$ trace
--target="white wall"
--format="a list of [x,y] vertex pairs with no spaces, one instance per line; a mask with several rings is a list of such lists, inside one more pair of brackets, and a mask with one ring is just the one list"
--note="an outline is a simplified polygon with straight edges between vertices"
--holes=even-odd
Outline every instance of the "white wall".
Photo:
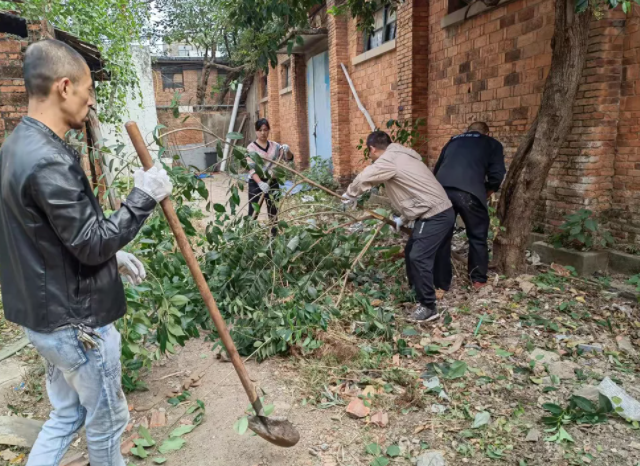
[[124,144],[125,148],[122,154],[128,154],[135,158],[135,152],[124,127],[124,123],[131,120],[136,122],[143,136],[147,142],[152,143],[149,148],[155,156],[158,147],[153,142],[152,132],[158,124],[150,54],[147,46],[131,45],[132,58],[139,80],[139,84],[142,95],[142,100],[138,93],[130,93],[125,110],[121,117],[123,123],[117,126],[101,123],[101,131],[105,146],[114,146],[120,143]]

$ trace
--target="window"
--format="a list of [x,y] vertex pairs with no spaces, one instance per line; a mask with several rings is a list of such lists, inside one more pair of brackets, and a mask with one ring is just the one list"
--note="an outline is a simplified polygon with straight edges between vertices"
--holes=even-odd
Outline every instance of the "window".
[[182,69],[163,69],[161,72],[162,75],[163,89],[184,89],[184,82]]
[[372,33],[365,34],[365,51],[371,50],[383,44],[384,43],[396,39],[396,11],[387,6],[377,11],[374,16],[374,29]]
[[263,76],[261,79],[261,97],[264,98],[268,97],[268,80],[267,76]]
[[450,14],[456,11],[461,9],[466,8],[470,5],[468,2],[464,0],[448,0],[448,8],[447,13]]
[[290,71],[291,64],[290,62],[286,62],[281,65],[281,74],[282,84],[281,88],[286,89],[290,87],[291,86],[291,82]]

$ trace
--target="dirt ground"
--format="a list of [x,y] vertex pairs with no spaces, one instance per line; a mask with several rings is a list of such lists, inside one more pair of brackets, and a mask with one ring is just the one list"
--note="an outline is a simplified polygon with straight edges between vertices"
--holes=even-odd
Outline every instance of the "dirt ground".
[[[155,363],[145,378],[149,391],[130,394],[131,426],[123,438],[124,446],[141,425],[149,425],[152,438],[160,445],[178,425],[190,424],[198,413],[185,413],[201,399],[207,411],[202,423],[183,437],[187,444],[180,450],[162,455],[154,451],[144,460],[127,455],[130,465],[152,465],[155,458],[166,457],[167,465],[260,466],[379,466],[409,464],[442,466],[442,462],[429,463],[418,459],[424,453],[438,455],[450,466],[500,464],[534,466],[636,466],[640,465],[640,430],[615,415],[598,424],[567,422],[566,427],[574,442],[554,443],[541,421],[544,403],[556,403],[565,408],[568,399],[584,387],[594,387],[607,375],[640,400],[640,387],[637,382],[640,321],[636,302],[617,293],[610,283],[601,286],[564,277],[565,269],[557,268],[560,278],[542,267],[532,268],[532,275],[508,280],[492,274],[489,287],[472,293],[460,278],[439,304],[446,317],[434,325],[400,324],[389,355],[364,357],[375,342],[354,338],[349,325],[332,329],[339,337],[325,338],[325,346],[318,354],[247,362],[248,371],[264,394],[265,404],[275,404],[274,415],[285,416],[296,425],[302,438],[297,446],[286,450],[276,447],[248,432],[241,436],[234,431],[234,424],[250,405],[230,363],[218,358],[206,338],[188,341],[185,347]],[[41,365],[29,347],[0,364],[0,374],[12,373],[11,380],[0,386],[0,416],[11,412],[44,419],[49,409],[38,370]],[[463,362],[467,365],[461,376],[450,379],[440,373],[441,385],[448,399],[426,389],[434,364],[452,365]],[[166,400],[187,378],[203,374],[198,386],[189,389],[190,397],[174,408]],[[227,177],[218,175],[206,180],[212,203],[226,200]],[[363,399],[372,407],[369,415],[357,420],[347,415],[347,403]],[[557,354],[558,364],[539,364],[530,355],[537,349]],[[67,457],[86,451],[83,439],[77,440]],[[473,428],[477,415],[490,414],[488,425]],[[6,334],[15,340],[20,330],[5,324]],[[388,416],[382,427],[373,422],[376,412]],[[583,351],[577,345],[600,345],[603,350]],[[396,352],[401,338],[406,345],[402,356]],[[396,309],[395,320],[402,322],[402,309]],[[382,453],[371,454],[372,445],[380,446]],[[610,277],[619,285],[626,277]],[[383,310],[387,303],[371,304]]]

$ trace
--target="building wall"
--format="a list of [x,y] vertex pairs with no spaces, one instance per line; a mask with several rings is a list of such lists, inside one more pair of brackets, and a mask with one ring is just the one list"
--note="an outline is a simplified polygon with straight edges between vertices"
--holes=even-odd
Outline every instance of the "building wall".
[[[357,30],[356,20],[349,20],[348,27],[349,49],[348,48],[349,63],[347,67],[355,88],[362,103],[370,115],[375,126],[384,129],[390,119],[397,119],[398,113],[397,88],[398,75],[395,49],[355,65],[352,63],[352,59],[364,52],[364,40],[363,33]],[[364,152],[356,149],[361,140],[365,140],[371,129],[364,115],[359,109],[355,100],[349,90],[350,141],[348,155],[350,161],[349,176],[359,172],[370,163],[364,159]],[[342,68],[338,71],[342,74]]]
[[[162,82],[162,70],[155,65],[153,72],[153,81],[155,92],[155,99],[157,107],[170,106],[176,92],[179,94],[181,106],[193,106],[197,104],[196,96],[199,79],[199,70],[195,69],[189,69],[183,70],[183,83],[184,89],[164,89]],[[209,86],[206,95],[205,104],[209,105],[218,104],[217,96],[211,97],[211,90],[218,86],[218,72],[214,67],[211,71],[209,79]],[[233,105],[234,93],[230,92],[225,98],[224,105]]]
[[640,13],[636,7],[627,22],[623,46],[620,110],[620,116],[616,144],[617,153],[615,157],[612,196],[612,203],[611,228],[620,241],[630,243],[640,244]]
[[[140,92],[130,92],[127,100],[127,104],[121,116],[124,122],[131,120],[136,122],[142,134],[150,145],[150,151],[158,150],[152,138],[153,131],[158,125],[158,120],[154,95],[153,78],[151,66],[151,60],[148,48],[136,45],[131,45],[132,59],[139,81]],[[125,145],[124,154],[128,154],[131,158],[136,157],[135,150],[122,124],[117,126],[110,124],[100,123],[104,145],[113,146],[121,143]]]

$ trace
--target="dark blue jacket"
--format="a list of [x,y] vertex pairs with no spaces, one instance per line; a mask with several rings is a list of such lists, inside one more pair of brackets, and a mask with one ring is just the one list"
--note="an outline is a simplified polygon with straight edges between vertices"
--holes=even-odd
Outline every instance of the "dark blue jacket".
[[476,196],[486,206],[487,191],[497,191],[503,181],[506,171],[502,144],[493,138],[475,131],[471,131],[453,137],[444,147],[434,169],[434,174],[442,186],[446,188],[453,188],[468,192]]

